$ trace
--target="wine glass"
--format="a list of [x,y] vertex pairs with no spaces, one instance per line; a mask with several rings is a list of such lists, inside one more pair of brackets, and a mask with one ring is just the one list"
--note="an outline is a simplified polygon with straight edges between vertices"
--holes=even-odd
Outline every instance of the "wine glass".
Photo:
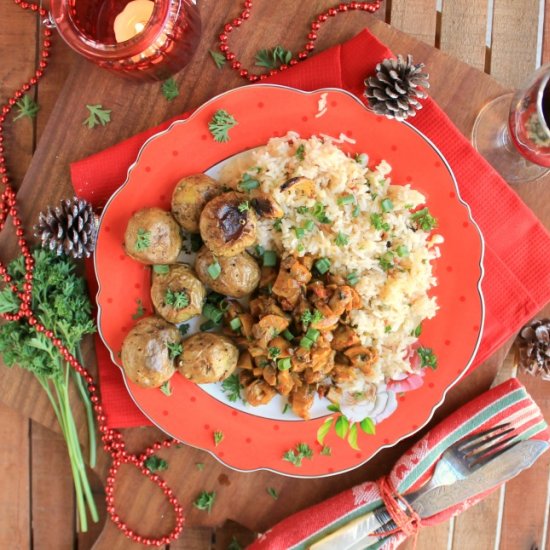
[[516,92],[498,97],[486,105],[479,113],[472,132],[472,144],[497,171],[511,184],[525,183],[535,180],[549,172],[550,160],[550,63],[540,68],[532,74],[526,86]]

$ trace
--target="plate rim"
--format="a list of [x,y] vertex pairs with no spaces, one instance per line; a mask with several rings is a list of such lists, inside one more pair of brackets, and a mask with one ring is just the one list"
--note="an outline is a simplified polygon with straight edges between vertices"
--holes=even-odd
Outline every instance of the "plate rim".
[[[130,389],[126,375],[116,356],[104,337],[101,327],[102,308],[99,299],[102,289],[101,281],[98,276],[97,255],[95,249],[93,255],[94,273],[98,287],[95,297],[97,312],[97,332],[103,344],[108,351],[112,362],[120,371],[127,391],[133,402],[143,415],[156,427],[170,437],[191,447],[208,453],[224,466],[232,470],[243,473],[266,471],[296,479],[317,479],[344,474],[365,465],[381,451],[394,446],[423,429],[432,419],[436,411],[443,403],[448,393],[465,375],[474,361],[481,343],[486,319],[486,309],[482,286],[485,274],[484,262],[486,245],[482,232],[472,213],[470,205],[463,199],[454,173],[448,161],[432,140],[406,120],[398,122],[412,130],[429,145],[441,160],[450,175],[454,185],[457,199],[466,209],[468,217],[476,231],[480,241],[479,276],[476,287],[481,307],[479,327],[476,342],[469,359],[465,364],[462,370],[444,390],[438,402],[434,404],[424,422],[392,442],[380,445],[371,455],[361,462],[343,470],[315,475],[303,475],[284,472],[267,467],[261,467],[249,469],[242,469],[229,464],[211,450],[193,444],[176,437],[164,428],[144,410],[136,400]],[[99,217],[96,234],[99,235],[107,210],[118,194],[129,184],[132,171],[136,168],[144,151],[149,144],[169,133],[174,127],[188,123],[209,107],[209,105],[228,95],[252,88],[260,89],[275,88],[282,89],[305,95],[312,95],[331,92],[346,95],[366,111],[371,111],[356,95],[342,88],[334,87],[324,87],[309,91],[279,84],[263,83],[232,88],[214,96],[197,107],[188,117],[171,122],[167,128],[152,135],[141,145],[135,160],[128,168],[125,181],[113,192],[105,204]]]

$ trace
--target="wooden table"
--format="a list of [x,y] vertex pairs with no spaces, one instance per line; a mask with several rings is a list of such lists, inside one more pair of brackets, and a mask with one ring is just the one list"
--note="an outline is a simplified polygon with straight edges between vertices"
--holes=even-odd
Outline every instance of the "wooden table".
[[[19,185],[23,216],[28,228],[33,224],[40,209],[70,194],[68,163],[107,146],[198,104],[219,92],[242,83],[231,70],[217,71],[208,57],[221,24],[238,13],[240,2],[233,0],[205,0],[200,4],[205,28],[199,51],[189,67],[177,77],[182,94],[170,105],[159,95],[159,85],[132,86],[107,75],[76,57],[57,39],[48,73],[35,94],[42,108],[35,121],[23,120],[9,125],[7,150],[11,171]],[[486,101],[501,94],[508,87],[516,87],[542,61],[550,61],[550,1],[538,0],[495,0],[489,3],[466,0],[388,0],[376,17],[355,13],[342,16],[323,29],[318,44],[320,50],[349,38],[366,25],[397,52],[413,54],[427,63],[431,76],[433,95],[465,135],[469,135],[476,114]],[[102,485],[108,463],[102,456],[92,478],[103,520],[87,534],[75,534],[75,511],[71,477],[64,445],[45,397],[29,375],[20,369],[0,370],[0,548],[24,549],[32,546],[40,549],[91,548],[109,549],[134,547],[105,520]],[[371,479],[388,470],[391,461],[412,443],[413,438],[378,455],[368,464],[351,473],[329,479],[294,481],[268,473],[240,474],[224,468],[206,453],[188,448],[169,451],[165,457],[170,465],[166,477],[186,505],[188,527],[180,540],[170,545],[170,549],[225,549],[233,535],[243,544],[251,540],[251,530],[260,531],[287,515],[365,479]],[[422,531],[417,550],[482,550],[493,548],[516,550],[542,549],[548,540],[548,456],[505,488],[450,523]],[[256,0],[252,21],[231,38],[243,60],[250,63],[256,50],[280,44],[295,51],[301,44],[309,18],[333,3],[328,0],[303,2]],[[6,1],[0,3],[0,20],[10,23],[0,27],[0,48],[3,53],[0,85],[1,97],[6,97],[34,67],[38,20]],[[129,523],[154,533],[169,525],[159,495],[130,471],[120,484],[120,498]],[[486,389],[505,358],[510,343],[451,391],[432,423]],[[548,227],[550,223],[549,178],[518,189],[520,195]],[[105,128],[86,132],[81,125],[86,103],[102,103],[113,110],[113,122]],[[520,376],[547,416],[550,411],[550,384]],[[193,509],[190,503],[202,489],[218,491],[218,500],[211,516]],[[124,431],[131,449],[137,450],[160,435],[157,429],[142,428]],[[431,48],[427,44],[491,74],[497,81]],[[3,257],[13,250],[4,235],[0,242]],[[275,487],[281,495],[276,502],[265,493],[268,486]],[[86,363],[93,366],[93,352],[88,342]],[[205,469],[200,473],[193,464],[205,462]]]

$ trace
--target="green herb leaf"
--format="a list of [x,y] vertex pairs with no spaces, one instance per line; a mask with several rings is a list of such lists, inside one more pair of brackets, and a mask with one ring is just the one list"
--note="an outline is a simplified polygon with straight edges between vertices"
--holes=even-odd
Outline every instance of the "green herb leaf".
[[305,235],[305,231],[303,228],[299,227],[294,227],[294,231],[297,238],[298,239],[302,239]]
[[204,470],[205,464],[203,463],[195,463],[195,467],[200,471]]
[[388,198],[381,200],[381,205],[382,211],[386,213],[392,211],[394,207],[392,201]]
[[171,385],[169,380],[165,382],[160,386],[160,390],[164,395],[168,396],[171,396],[172,394],[172,390]]
[[354,195],[347,194],[349,195],[340,196],[337,200],[337,204],[340,205],[344,205],[351,204],[355,203],[355,199]]
[[170,269],[168,265],[162,265],[156,264],[158,265],[153,265],[153,271],[154,273],[163,275],[169,273]]
[[179,89],[177,84],[174,78],[170,78],[163,82],[162,87],[162,92],[164,96],[168,101],[172,101],[179,96]]
[[313,456],[313,452],[311,448],[305,443],[300,443],[296,445],[295,449],[288,450],[283,456],[283,460],[290,462],[297,467],[300,467],[304,458],[311,460]]
[[15,103],[20,113],[13,119],[14,122],[21,118],[26,117],[31,119],[35,118],[41,107],[31,98],[29,94],[25,94],[22,99],[21,99]]
[[137,307],[136,311],[132,316],[132,320],[137,320],[141,318],[145,315],[145,310],[143,306],[141,299],[137,299],[136,302],[137,303]]
[[360,215],[361,211],[361,210],[358,204],[356,204],[353,209],[352,213],[352,217],[355,218],[356,218]]
[[216,111],[208,125],[209,130],[216,142],[226,142],[230,140],[229,130],[238,124],[234,117],[224,110]]
[[326,215],[325,210],[325,206],[321,203],[317,202],[314,206],[311,212],[314,218],[318,221],[323,224],[330,224],[333,222]]
[[103,126],[107,125],[111,120],[110,116],[111,110],[107,109],[103,109],[101,103],[96,105],[85,105],[89,112],[89,116],[84,120],[83,124],[87,126],[90,130],[99,124]]
[[266,490],[269,495],[275,500],[277,500],[279,496],[277,490],[272,487],[268,487]]
[[299,468],[302,464],[302,458],[297,455],[293,449],[286,451],[283,456],[283,460],[289,462],[295,466]]
[[396,252],[399,257],[408,257],[409,255],[409,251],[407,246],[405,245],[400,245],[396,248]]
[[317,440],[319,444],[323,445],[325,437],[329,432],[333,422],[333,417],[330,417],[318,428],[317,433]]
[[299,443],[296,447],[297,452],[304,458],[311,459],[313,456],[313,452],[311,448],[308,444],[304,443]]
[[337,246],[342,247],[348,244],[349,244],[349,237],[341,232],[338,232],[338,233],[334,241]]
[[167,461],[161,458],[156,455],[150,455],[144,462],[144,466],[151,472],[155,472],[164,471],[168,469],[168,465]]
[[282,414],[286,414],[286,413],[290,408],[290,406],[288,402],[287,402],[283,408],[282,413]]
[[334,412],[340,412],[340,408],[338,404],[334,403],[332,403],[327,406],[327,408],[328,410]]
[[183,324],[179,326],[178,329],[181,335],[184,336],[188,333],[189,329],[190,328],[188,324]]
[[300,144],[300,146],[296,149],[295,156],[301,161],[303,161],[305,157],[305,148],[304,144]]
[[358,433],[357,426],[356,424],[352,424],[349,430],[347,439],[349,446],[355,450],[360,450],[360,449],[358,445]]
[[250,209],[249,201],[242,201],[238,206],[238,210],[242,213]]
[[282,232],[282,226],[281,228],[283,218],[277,218],[273,223],[273,229],[278,232]]
[[244,173],[238,185],[244,191],[249,192],[259,187],[260,183],[258,179],[254,178],[248,173]]
[[275,267],[277,263],[277,256],[275,251],[267,250],[264,252],[263,259],[263,266],[266,267]]
[[222,321],[223,317],[223,313],[220,308],[210,303],[206,303],[203,307],[202,311],[202,315],[217,325]]
[[244,387],[240,384],[239,377],[235,372],[227,378],[222,382],[221,387],[227,398],[231,402],[235,402],[239,399],[241,399],[241,390]]
[[339,438],[345,438],[348,432],[349,428],[349,422],[345,416],[341,415],[336,421],[335,426],[335,431]]
[[290,330],[286,329],[280,334],[288,341],[292,341],[294,338],[294,336]]
[[210,277],[214,280],[218,278],[221,274],[222,271],[221,266],[217,260],[214,261],[214,262],[207,267],[207,271]]
[[188,297],[185,291],[174,291],[168,288],[164,297],[164,303],[169,306],[173,307],[175,309],[183,309],[188,306],[190,302]]
[[183,347],[181,343],[175,343],[169,342],[167,343],[169,358],[172,359],[172,360],[183,353]]
[[278,359],[277,364],[278,369],[282,371],[290,369],[292,365],[291,358],[288,357],[284,358]]
[[321,450],[320,453],[322,455],[327,456],[331,456],[331,447],[324,445]]
[[226,58],[225,57],[221,52],[217,52],[212,50],[208,50],[217,68],[220,69],[224,66],[226,62]]
[[330,270],[331,264],[330,260],[327,259],[329,258],[324,257],[317,260],[314,265],[318,272],[322,275],[326,273]]
[[347,283],[351,286],[355,286],[359,281],[359,276],[357,272],[353,271],[346,276],[346,279]]
[[412,333],[412,336],[415,336],[417,339],[422,333],[422,324],[420,323],[414,330]]
[[297,212],[302,215],[308,214],[309,212],[309,208],[306,206],[301,206],[297,207]]
[[360,426],[363,431],[364,432],[369,435],[374,435],[376,431],[375,426],[375,425],[372,419],[367,417],[362,422],[361,420]]
[[239,542],[234,535],[232,538],[227,548],[227,550],[244,550],[244,548]]
[[421,360],[421,367],[428,367],[433,370],[437,369],[438,363],[437,358],[432,349],[430,348],[418,347],[417,352]]
[[424,208],[412,214],[409,218],[414,222],[416,229],[421,229],[425,231],[430,231],[437,227],[437,220],[429,212],[428,208]]
[[135,246],[136,250],[142,251],[148,248],[151,244],[151,232],[146,230],[140,227],[137,231]]
[[292,54],[290,51],[286,50],[280,46],[270,49],[263,49],[257,52],[255,65],[261,67],[268,69],[276,69],[283,65],[288,64],[292,58]]
[[282,350],[278,347],[272,347],[268,348],[268,355],[270,359],[274,359],[278,357],[280,355],[281,351]]
[[394,256],[393,252],[389,251],[388,251],[379,258],[379,264],[381,268],[385,271],[388,271],[394,267]]
[[202,491],[194,501],[193,506],[198,509],[210,513],[214,504],[216,496],[216,494],[213,490],[212,492]]
[[224,437],[224,435],[222,431],[215,431],[213,434],[214,443],[216,447],[223,441]]

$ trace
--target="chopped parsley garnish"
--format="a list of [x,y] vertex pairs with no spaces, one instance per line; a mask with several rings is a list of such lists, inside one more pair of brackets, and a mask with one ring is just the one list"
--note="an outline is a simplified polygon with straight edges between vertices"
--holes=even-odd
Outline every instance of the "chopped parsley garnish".
[[209,276],[214,280],[218,278],[220,275],[222,271],[221,266],[217,260],[216,260],[206,268]]
[[338,205],[344,205],[351,204],[355,203],[355,197],[352,195],[346,195],[339,197],[337,200]]
[[170,359],[175,359],[179,354],[180,356],[183,352],[183,347],[181,343],[174,343],[168,342],[170,343],[167,343],[168,350],[168,354]]
[[278,232],[282,232],[281,223],[282,225],[282,218],[277,218],[273,223],[273,229]]
[[254,65],[268,69],[276,69],[282,65],[288,64],[292,58],[292,52],[283,48],[282,46],[277,46],[271,49],[263,49],[258,51],[255,57],[256,61]]
[[354,286],[358,283],[359,279],[359,277],[356,271],[353,271],[346,276],[346,280],[349,285]]
[[291,463],[296,467],[300,467],[304,458],[311,460],[313,456],[313,452],[311,448],[305,443],[300,443],[293,449],[291,449],[284,453],[283,460],[287,461]]
[[396,248],[396,252],[399,257],[405,257],[409,256],[409,251],[407,246],[405,245],[400,245]]
[[282,371],[290,369],[292,365],[291,358],[288,357],[284,358],[278,359],[277,364],[277,368]]
[[390,333],[392,330],[392,326],[390,325],[386,325],[384,329],[385,334],[386,333]]
[[412,214],[410,218],[415,223],[416,227],[425,231],[430,231],[436,227],[437,227],[437,221],[429,212],[428,208],[424,208]]
[[286,414],[286,413],[290,408],[290,406],[288,402],[287,402],[283,408],[282,413],[282,414]]
[[145,315],[145,308],[144,308],[141,300],[137,298],[136,303],[137,303],[137,307],[136,312],[132,315],[132,319],[134,320],[138,320],[139,319]]
[[393,268],[394,266],[394,256],[393,252],[389,251],[388,251],[379,258],[379,264],[381,268],[385,271],[387,271]]
[[141,251],[147,249],[151,244],[151,232],[146,230],[140,227],[137,231],[135,246],[136,250]]
[[168,265],[160,265],[158,264],[153,266],[153,272],[157,274],[163,274],[161,275],[168,274],[170,270],[170,269]]
[[331,264],[329,260],[325,257],[324,257],[317,260],[314,265],[318,272],[322,275],[328,272],[331,266]]
[[110,122],[110,116],[111,110],[107,109],[103,109],[101,103],[96,105],[85,105],[89,112],[89,117],[84,120],[83,124],[87,126],[90,130],[99,124],[104,126]]
[[229,130],[238,124],[234,117],[224,110],[217,110],[208,125],[209,130],[216,142],[225,142],[229,141]]
[[373,213],[370,217],[371,224],[375,229],[380,230],[388,231],[390,230],[390,226],[387,222],[383,222],[382,215],[377,213]]
[[235,402],[241,398],[241,390],[243,387],[240,383],[238,374],[232,374],[222,382],[221,387],[227,398],[231,402]]
[[302,144],[296,149],[295,156],[301,161],[303,161],[305,157],[305,148],[304,144]]
[[224,66],[226,62],[226,58],[225,57],[221,52],[217,52],[212,50],[208,50],[217,68],[220,69]]
[[278,357],[280,355],[281,351],[282,350],[278,347],[272,347],[268,348],[268,355],[270,359],[274,359]]
[[392,211],[394,207],[392,201],[388,198],[381,200],[381,205],[382,211],[386,213]]
[[200,471],[204,470],[205,464],[203,463],[195,463],[196,468]]
[[312,215],[318,221],[323,224],[329,224],[333,222],[326,215],[325,210],[325,206],[321,203],[317,202],[311,210]]
[[315,223],[311,220],[306,220],[303,224],[303,226],[304,230],[308,231],[312,231],[315,227]]
[[361,210],[358,204],[356,204],[352,212],[352,217],[355,218],[359,216],[361,212]]
[[174,291],[170,289],[167,289],[164,299],[165,304],[174,308],[175,309],[183,309],[189,305],[189,298],[184,291]]
[[155,472],[164,471],[168,469],[168,465],[167,461],[161,458],[156,455],[150,455],[144,462],[144,466],[151,472]]
[[297,248],[296,246],[296,251],[299,253],[304,252],[305,248],[303,244],[302,243],[298,243]]
[[334,241],[337,246],[341,247],[347,245],[349,242],[349,237],[343,233],[339,231]]
[[249,192],[254,189],[258,188],[260,186],[260,182],[256,179],[252,177],[249,173],[244,173],[238,185],[244,191]]
[[320,454],[326,456],[331,456],[331,447],[326,445],[324,445],[321,450]]
[[362,154],[355,154],[354,159],[356,162],[364,166],[366,166],[368,160],[368,156],[364,153],[360,153]]
[[190,328],[188,324],[183,324],[178,327],[178,329],[179,331],[182,336],[185,336],[189,330],[189,328]]
[[193,506],[198,509],[210,513],[212,509],[216,497],[216,493],[214,491],[210,492],[202,491],[194,501]]
[[179,96],[179,91],[178,86],[176,82],[172,77],[163,82],[162,87],[162,92],[165,98],[169,101],[173,100]]
[[242,201],[238,206],[238,210],[242,213],[250,209],[249,201]]
[[298,207],[297,208],[297,212],[300,214],[304,215],[308,213],[309,212],[309,208],[306,206],[300,206]]
[[438,365],[437,358],[432,349],[430,348],[418,347],[417,352],[421,360],[421,367],[428,367],[435,371]]
[[422,325],[421,323],[413,330],[411,335],[416,337],[418,338],[422,333]]
[[272,487],[268,487],[266,490],[269,495],[275,500],[277,500],[279,495],[278,496],[278,492]]
[[277,256],[275,251],[267,250],[266,250],[263,255],[263,266],[266,267],[275,267],[277,263]]
[[172,388],[169,380],[165,382],[160,386],[160,390],[164,395],[168,396],[171,396],[172,394]]
[[213,434],[214,443],[216,447],[223,441],[224,437],[224,435],[222,431],[215,431]]

